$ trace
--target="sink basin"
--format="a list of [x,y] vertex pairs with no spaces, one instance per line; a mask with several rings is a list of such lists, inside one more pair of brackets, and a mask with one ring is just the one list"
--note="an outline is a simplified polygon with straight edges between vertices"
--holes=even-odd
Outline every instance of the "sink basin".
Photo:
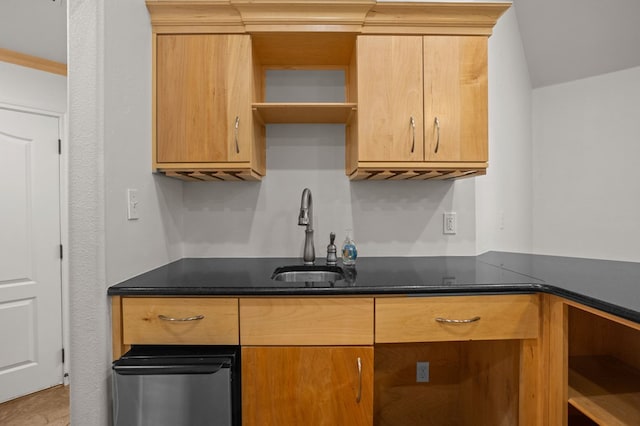
[[341,268],[337,266],[315,265],[294,265],[292,266],[285,266],[276,268],[272,275],[271,279],[279,281],[290,282],[328,282],[332,283],[336,281],[343,280],[345,276]]

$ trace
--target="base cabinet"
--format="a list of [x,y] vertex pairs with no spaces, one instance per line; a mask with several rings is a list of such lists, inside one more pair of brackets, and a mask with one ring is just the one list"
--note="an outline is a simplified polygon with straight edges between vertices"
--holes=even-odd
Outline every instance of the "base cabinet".
[[[460,426],[465,425],[488,426],[528,424],[519,422],[519,380],[520,343],[516,340],[386,344],[375,345],[374,426],[414,425],[429,426]],[[429,362],[428,374],[418,382],[416,365],[421,362]]]
[[585,424],[587,418],[596,424],[617,425],[625,425],[640,424],[640,327],[629,326],[570,305],[568,311],[568,393],[568,425]]
[[367,426],[373,424],[373,347],[242,347],[242,392],[243,426],[296,425],[330,426],[339,425]]

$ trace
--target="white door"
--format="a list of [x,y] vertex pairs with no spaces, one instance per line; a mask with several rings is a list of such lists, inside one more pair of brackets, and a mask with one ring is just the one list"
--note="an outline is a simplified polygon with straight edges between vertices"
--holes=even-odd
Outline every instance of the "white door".
[[62,342],[60,232],[60,197],[58,140],[59,136],[59,117],[14,110],[0,106],[0,402],[62,383],[63,367],[61,356]]

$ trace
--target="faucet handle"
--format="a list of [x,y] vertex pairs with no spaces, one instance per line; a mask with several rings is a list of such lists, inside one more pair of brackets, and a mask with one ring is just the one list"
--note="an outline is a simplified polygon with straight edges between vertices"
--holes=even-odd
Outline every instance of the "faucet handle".
[[331,266],[335,266],[337,263],[337,249],[334,243],[335,239],[335,233],[331,232],[330,235],[330,243],[327,247],[327,265]]

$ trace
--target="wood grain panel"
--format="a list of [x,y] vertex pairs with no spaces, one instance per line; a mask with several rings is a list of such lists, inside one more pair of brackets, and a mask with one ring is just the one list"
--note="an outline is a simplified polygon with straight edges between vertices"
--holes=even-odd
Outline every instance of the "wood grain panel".
[[[370,426],[373,421],[373,347],[242,347],[242,417],[244,426],[261,426],[302,425],[325,426],[345,425],[354,426]],[[360,401],[356,401],[359,385],[357,358],[361,358],[362,372],[362,392]]]
[[547,378],[548,388],[549,420],[547,424],[552,425],[566,426],[568,418],[567,400],[568,384],[568,318],[567,307],[562,298],[545,295],[548,301],[549,307],[548,315],[543,318],[548,322],[542,326],[549,330],[548,340],[545,339],[546,345],[549,355]]
[[[252,136],[253,130],[251,105],[252,87],[252,68],[251,43],[249,35],[181,35],[157,35],[156,72],[156,115],[157,159],[158,163],[173,162],[201,162],[249,161],[251,157]],[[237,132],[235,128],[236,116],[239,121]]]
[[[235,345],[239,343],[238,298],[197,298],[181,297],[177,298],[145,297],[128,297],[122,299],[123,325],[123,344],[176,344]],[[160,319],[159,315],[175,318],[185,318],[200,315],[204,316],[202,320],[181,322],[177,321],[165,321]]]
[[[487,62],[487,36],[424,36],[424,90],[425,160],[430,161],[488,161],[488,85]],[[437,116],[439,125],[434,122]]]
[[[422,60],[422,36],[359,36],[357,40],[357,56],[358,68],[357,72],[358,92],[358,161],[423,161],[423,83]],[[415,128],[410,124],[413,116]]]
[[640,371],[609,356],[581,356],[570,358],[568,399],[570,404],[578,409],[598,424],[614,426],[633,425],[640,423]]
[[515,340],[501,340],[499,341],[477,341],[467,342],[467,357],[465,361],[462,388],[462,394],[464,418],[463,425],[486,426],[509,426],[518,424],[519,388],[519,342]]
[[123,344],[123,340],[122,303],[122,298],[119,296],[112,296],[111,299],[112,335],[112,360],[118,360],[123,354],[129,350],[129,346]]
[[368,345],[373,343],[373,298],[242,298],[240,302],[240,332],[242,345]]
[[[522,294],[524,295],[427,297],[416,297],[376,299],[376,343],[413,342],[430,342],[460,340],[524,339],[538,338],[538,312],[539,300],[538,295]],[[449,324],[437,322],[436,318],[463,320],[473,318],[477,316],[481,318],[477,321],[466,324]]]
[[[470,340],[513,339],[538,338],[538,315],[539,295],[500,295],[498,296],[465,296],[388,298],[376,300],[376,343],[413,342]],[[465,324],[449,324],[437,322],[437,317],[459,320],[469,319],[477,316],[481,318],[477,321]]]
[[259,115],[262,122],[266,124],[277,123],[323,123],[346,124],[355,113],[357,105],[352,103],[253,103],[254,112]]
[[[461,367],[464,356],[464,348],[461,342],[418,344],[384,344],[375,346],[374,425],[379,426],[413,425],[430,426],[446,426],[461,425],[463,417],[461,391],[462,371]],[[430,362],[430,379],[429,383],[416,383],[416,362]]]
[[[493,426],[498,425],[510,426],[518,423],[519,342],[515,340],[499,341],[449,342],[425,343],[378,344],[375,347],[374,425],[381,426],[411,425],[442,426],[467,425]],[[416,382],[416,362],[429,362],[429,382]]]

